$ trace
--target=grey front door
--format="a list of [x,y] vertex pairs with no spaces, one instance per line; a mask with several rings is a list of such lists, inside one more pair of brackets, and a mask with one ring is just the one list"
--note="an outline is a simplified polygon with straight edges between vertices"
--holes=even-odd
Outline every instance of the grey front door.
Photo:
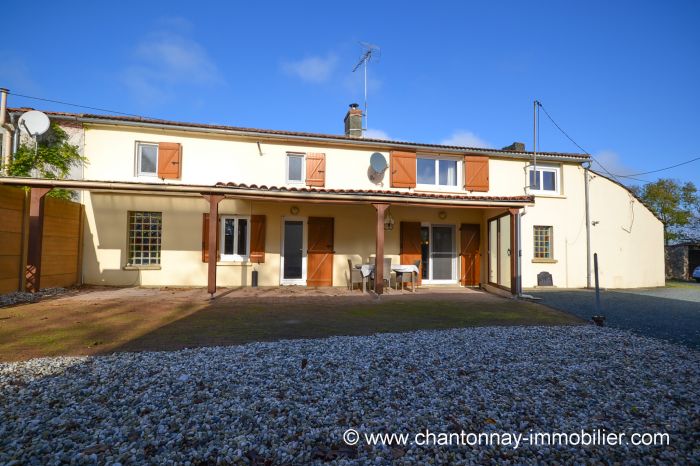
[[303,253],[303,221],[295,221],[287,220],[284,224],[284,244],[283,255],[284,259],[283,274],[283,279],[288,280],[303,279],[303,269],[302,265]]

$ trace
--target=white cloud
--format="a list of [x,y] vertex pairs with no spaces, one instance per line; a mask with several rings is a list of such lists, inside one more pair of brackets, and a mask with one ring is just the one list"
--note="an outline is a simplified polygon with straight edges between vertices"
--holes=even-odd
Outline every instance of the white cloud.
[[365,138],[374,139],[392,140],[392,139],[385,131],[377,129],[367,129],[364,133],[363,135]]
[[336,66],[338,59],[336,55],[329,53],[326,57],[314,56],[309,57],[296,61],[287,61],[282,64],[283,71],[290,75],[297,77],[304,81],[312,83],[322,83],[328,81],[332,74]]
[[[594,154],[593,157],[609,172],[615,175],[625,175],[634,173],[639,171],[626,163],[616,151],[606,149]],[[594,162],[592,168],[593,170],[601,173],[607,175],[605,171],[601,169],[600,165],[599,165]]]
[[483,148],[488,148],[492,146],[487,142],[472,132],[464,130],[457,130],[448,138],[442,140],[439,144],[446,145],[459,146]]
[[152,101],[165,100],[176,93],[174,87],[185,85],[206,86],[224,84],[224,79],[218,67],[201,44],[183,34],[192,29],[188,21],[181,18],[169,18],[158,21],[161,29],[144,37],[134,48],[132,62],[122,71],[122,80],[136,98]]

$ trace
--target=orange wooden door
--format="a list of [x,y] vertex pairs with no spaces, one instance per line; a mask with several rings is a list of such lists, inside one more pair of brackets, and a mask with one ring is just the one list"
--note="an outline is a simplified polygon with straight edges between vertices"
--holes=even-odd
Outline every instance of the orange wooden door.
[[[401,264],[410,265],[415,263],[415,261],[422,259],[421,248],[421,226],[420,222],[400,222],[400,232],[401,242],[400,244]],[[417,284],[421,285],[422,269],[425,265],[421,263],[417,279]]]
[[462,224],[460,230],[460,247],[461,269],[460,281],[463,286],[478,286],[480,283],[480,225],[476,224]]
[[334,219],[323,217],[309,217],[307,222],[308,228],[307,269],[307,286],[321,287],[324,286],[332,286],[333,265],[334,251]]

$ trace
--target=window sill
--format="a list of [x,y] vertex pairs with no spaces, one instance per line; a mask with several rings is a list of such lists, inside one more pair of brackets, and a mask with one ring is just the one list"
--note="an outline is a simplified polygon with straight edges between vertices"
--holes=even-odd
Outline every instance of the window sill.
[[532,263],[545,263],[554,264],[558,262],[556,259],[535,258],[534,258],[532,259]]
[[127,265],[123,267],[123,270],[161,270],[161,266],[159,265]]
[[453,193],[463,193],[464,189],[458,186],[452,186],[430,185],[423,185],[417,184],[414,190],[417,192],[438,193],[446,193],[444,192]]
[[248,260],[242,261],[236,261],[230,260],[232,261],[217,261],[217,266],[251,266],[254,264]]
[[557,199],[566,199],[567,196],[558,193],[554,193],[538,192],[529,192],[529,195],[536,197],[554,198]]

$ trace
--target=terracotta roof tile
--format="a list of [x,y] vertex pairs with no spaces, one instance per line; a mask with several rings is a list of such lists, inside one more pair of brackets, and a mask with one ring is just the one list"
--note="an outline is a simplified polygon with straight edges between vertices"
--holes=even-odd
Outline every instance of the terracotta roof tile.
[[[166,125],[170,126],[220,130],[265,135],[265,134],[335,140],[349,143],[358,142],[373,142],[384,145],[403,146],[418,146],[428,148],[462,151],[466,152],[475,151],[491,153],[497,156],[532,157],[533,152],[449,145],[369,138],[358,138],[340,135],[293,131],[253,128],[223,125],[219,125],[185,122],[134,116],[95,114],[45,111],[47,115],[56,117],[75,118],[98,120],[103,120],[107,123],[112,122],[125,122]],[[538,156],[553,157],[576,160],[586,160],[590,158],[587,154],[554,152],[537,152]],[[9,108],[9,112],[21,112],[31,110],[33,108]]]
[[534,196],[477,196],[449,193],[410,192],[390,190],[370,190],[348,189],[328,189],[328,188],[272,186],[252,184],[245,184],[229,182],[227,183],[221,182],[216,184],[217,187],[231,187],[241,189],[246,189],[273,192],[292,192],[307,193],[330,194],[341,194],[370,196],[374,195],[391,196],[402,198],[441,199],[451,199],[463,201],[514,202],[522,202],[529,203],[534,202]]

